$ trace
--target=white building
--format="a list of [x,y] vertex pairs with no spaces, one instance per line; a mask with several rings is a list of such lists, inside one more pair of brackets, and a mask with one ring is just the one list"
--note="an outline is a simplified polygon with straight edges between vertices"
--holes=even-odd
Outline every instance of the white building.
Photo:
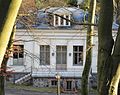
[[[82,22],[87,18],[87,16],[84,11],[76,8],[65,8],[67,7],[59,8],[56,7],[54,8],[40,10],[37,14],[37,18],[36,25],[31,29],[18,29],[16,30],[16,34],[14,46],[18,46],[18,48],[14,48],[14,53],[12,58],[10,58],[8,64],[11,69],[15,70],[16,75],[14,75],[15,81],[13,82],[18,83],[23,82],[23,79],[29,80],[32,76],[33,85],[39,87],[55,86],[57,85],[57,81],[55,77],[56,74],[59,74],[61,77],[61,88],[62,86],[64,90],[74,90],[74,88],[79,87],[80,87],[80,81],[85,63],[86,49],[86,33],[87,29],[83,26],[75,25],[72,23],[62,18],[64,18],[81,23]],[[94,44],[93,48],[92,57],[92,65],[91,69],[93,73],[97,73],[97,34],[98,33],[94,32],[95,34],[93,40],[93,44]],[[24,74],[22,73],[26,73],[26,75],[21,75],[19,74]]]

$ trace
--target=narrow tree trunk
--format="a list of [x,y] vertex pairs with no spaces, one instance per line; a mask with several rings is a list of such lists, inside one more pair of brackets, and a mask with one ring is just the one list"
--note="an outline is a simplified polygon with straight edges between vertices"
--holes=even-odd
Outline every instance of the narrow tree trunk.
[[110,84],[109,93],[109,95],[117,95],[119,80],[120,82],[120,55],[119,57],[120,53],[120,26],[118,32],[116,39],[113,53],[112,58],[113,59],[112,66],[112,75],[111,73],[112,76]]
[[11,51],[12,45],[13,47],[13,42],[15,34],[15,28],[14,26],[12,33],[10,37],[9,43],[6,51],[7,51],[5,55],[4,54],[4,58],[1,65],[0,76],[0,95],[5,95],[5,90],[4,85],[5,81],[4,83],[6,74],[7,73],[6,70],[7,66],[6,68],[7,64],[7,62],[9,58],[9,55]]
[[118,67],[113,69],[116,69],[114,73],[114,75],[111,81],[111,82],[109,90],[109,95],[119,95],[117,94],[118,92],[118,86],[120,78],[120,60],[118,64],[117,62],[118,65],[115,67]]
[[[86,54],[86,60],[85,65],[82,76],[82,88],[81,89],[82,95],[88,95],[89,94],[88,91],[89,93],[88,85],[89,75],[91,67],[92,54],[92,50],[93,42],[92,43],[93,39],[93,36],[94,26],[89,25],[88,27],[87,34],[87,40],[86,44],[87,46],[86,51],[87,49]],[[90,13],[89,17],[89,21],[88,22],[93,24],[94,23],[95,13],[96,4],[96,0],[91,0],[89,11],[89,15]]]
[[13,27],[15,22],[18,11],[21,4],[22,0],[0,0],[0,68],[4,57],[4,55],[6,51],[7,46],[9,41],[12,30]]
[[5,95],[4,86],[4,76],[1,76],[0,74],[0,95]]

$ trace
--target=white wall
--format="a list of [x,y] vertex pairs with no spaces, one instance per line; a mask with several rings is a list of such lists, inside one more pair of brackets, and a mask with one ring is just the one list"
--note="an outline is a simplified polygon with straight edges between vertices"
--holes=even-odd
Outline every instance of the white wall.
[[[26,40],[23,42],[15,42],[18,44],[24,44],[24,48],[30,53],[35,55],[35,57],[31,57],[26,56],[24,66],[12,66],[12,59],[8,60],[11,61],[8,65],[9,65],[17,72],[19,72],[25,69],[26,68],[30,68],[32,65],[32,68],[37,68],[38,71],[44,69],[48,70],[49,71],[51,67],[54,72],[56,68],[56,45],[66,45],[67,47],[67,68],[73,68],[75,70],[80,69],[82,74],[83,67],[84,68],[86,52],[86,30],[82,31],[84,30],[32,30],[32,32],[29,32],[25,30],[18,30],[18,32],[16,34],[16,39],[19,40]],[[83,51],[84,54],[83,59],[83,66],[73,66],[73,46],[75,46],[76,45],[82,45],[84,50]],[[46,66],[41,65],[39,64],[40,62],[39,58],[40,54],[40,45],[50,45],[50,65]],[[94,51],[93,49],[92,65],[92,69],[95,73],[97,70],[96,66],[97,62],[97,41],[95,37],[94,42],[95,46],[93,47]],[[54,56],[52,56],[52,53],[54,53]],[[71,53],[71,56],[69,56],[69,53]]]

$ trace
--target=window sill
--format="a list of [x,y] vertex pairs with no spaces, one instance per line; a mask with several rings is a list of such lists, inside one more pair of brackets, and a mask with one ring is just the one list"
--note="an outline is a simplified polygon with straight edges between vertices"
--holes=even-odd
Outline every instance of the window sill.
[[41,66],[50,66],[50,64],[38,64]]
[[26,66],[24,65],[20,64],[22,65],[8,65],[11,66]]
[[73,66],[82,66],[84,65],[78,64],[73,64]]

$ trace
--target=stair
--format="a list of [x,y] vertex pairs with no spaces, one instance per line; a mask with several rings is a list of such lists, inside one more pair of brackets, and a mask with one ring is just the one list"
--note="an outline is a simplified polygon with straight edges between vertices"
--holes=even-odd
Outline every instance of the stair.
[[31,79],[31,73],[28,74],[24,76],[19,78],[20,79],[15,80],[15,84],[21,84]]

